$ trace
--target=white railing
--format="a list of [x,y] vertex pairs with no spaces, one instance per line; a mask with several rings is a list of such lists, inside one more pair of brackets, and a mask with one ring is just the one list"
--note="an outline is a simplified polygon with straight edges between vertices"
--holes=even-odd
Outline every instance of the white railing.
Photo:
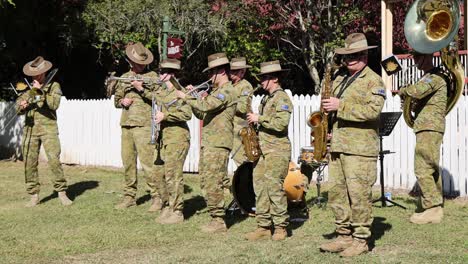
[[[61,159],[63,163],[98,166],[112,166],[121,167],[120,146],[121,131],[119,126],[120,116],[120,111],[114,108],[112,99],[96,100],[68,100],[63,98],[57,114],[62,151]],[[444,180],[444,189],[453,195],[467,196],[468,186],[468,100],[467,96],[462,96],[455,107],[447,117],[447,125],[442,148],[440,165]],[[401,117],[390,136],[384,138],[383,144],[385,149],[396,153],[385,156],[384,163],[385,187],[410,189],[416,181],[413,167],[415,136]],[[310,129],[306,124],[306,118],[311,111],[319,109],[320,101],[318,96],[293,96],[289,93],[294,105],[294,111],[290,122],[289,135],[292,145],[291,156],[293,161],[297,161],[301,147],[310,145]],[[2,152],[8,150],[17,156],[20,152],[21,127],[22,119],[14,117],[13,110],[8,115],[4,114],[12,107],[12,103],[0,102],[0,148]],[[185,172],[198,172],[200,133],[200,121],[193,117],[189,124],[191,135],[191,146],[183,168]],[[389,94],[385,103],[384,112],[400,111],[400,99]],[[254,110],[258,108],[261,97],[255,96],[252,103]],[[4,130],[6,122],[13,116],[14,120]],[[235,167],[231,162],[228,169],[232,173]],[[412,65],[408,60],[402,60],[403,65]],[[464,63],[467,56],[462,56]],[[419,76],[416,71],[412,76]]]

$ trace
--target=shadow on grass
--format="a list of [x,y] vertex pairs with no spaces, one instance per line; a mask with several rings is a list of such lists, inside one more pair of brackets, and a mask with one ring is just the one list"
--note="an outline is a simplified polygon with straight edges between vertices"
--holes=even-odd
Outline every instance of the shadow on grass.
[[193,189],[191,186],[184,184],[184,193],[187,194],[185,193],[190,193],[194,190]]
[[149,201],[151,200],[151,196],[148,192],[148,194],[146,194],[142,196],[137,199],[136,204],[139,205],[144,204],[144,203]]
[[202,196],[198,195],[196,195],[187,200],[184,201],[184,208],[183,212],[184,216],[184,219],[188,219],[198,212],[199,211],[207,207],[205,200]]
[[371,228],[372,235],[368,242],[369,244],[369,249],[372,250],[375,246],[375,241],[376,241],[382,238],[385,233],[386,232],[392,229],[392,225],[388,223],[385,222],[386,218],[380,217],[375,217],[373,222]]
[[[66,192],[68,197],[72,200],[75,200],[75,198],[83,194],[85,191],[93,189],[98,187],[100,182],[96,181],[81,181],[83,182],[78,182],[68,186],[68,188]],[[57,198],[58,196],[57,192],[54,191],[53,193],[48,196],[44,197],[40,202],[40,203],[44,203],[49,201],[49,200]]]

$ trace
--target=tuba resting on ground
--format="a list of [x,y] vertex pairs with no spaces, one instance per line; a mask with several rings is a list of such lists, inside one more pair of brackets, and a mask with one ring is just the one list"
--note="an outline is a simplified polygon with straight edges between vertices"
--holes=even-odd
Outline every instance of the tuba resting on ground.
[[[319,111],[312,112],[307,119],[307,125],[312,128],[312,134],[314,138],[314,152],[313,154],[315,162],[322,162],[326,161],[327,150],[327,146],[328,122],[328,114],[323,108],[321,103]],[[324,84],[321,94],[321,99],[326,99],[330,98],[332,86],[331,77],[334,67],[328,65],[326,71],[325,75]]]
[[[457,35],[460,21],[460,12],[458,0],[416,0],[412,5],[405,18],[404,30],[406,39],[411,47],[419,53],[430,54],[440,50],[442,63],[449,74],[447,74],[450,81],[448,89],[449,91],[446,114],[448,114],[460,97],[464,84],[464,70],[459,58],[458,51]],[[415,117],[412,111],[415,100],[407,96],[403,102],[403,112],[404,118],[408,126],[412,128],[414,124]]]

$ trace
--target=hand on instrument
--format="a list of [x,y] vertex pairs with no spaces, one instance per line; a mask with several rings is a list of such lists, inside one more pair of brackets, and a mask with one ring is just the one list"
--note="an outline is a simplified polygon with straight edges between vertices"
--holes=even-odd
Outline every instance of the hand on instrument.
[[33,88],[39,88],[39,90],[42,86],[37,80],[33,80],[32,85]]
[[127,98],[123,98],[121,101],[121,105],[125,107],[129,107],[133,102],[133,99]]
[[322,105],[325,111],[329,112],[338,110],[340,102],[339,98],[331,97],[328,99],[324,99],[320,102],[322,102]]
[[208,93],[205,91],[200,94],[200,98],[204,99],[204,98],[208,96]]
[[141,81],[132,81],[131,83],[137,90],[141,92],[142,91],[144,90],[143,86],[143,82]]
[[29,105],[29,104],[26,100],[22,100],[21,102],[20,100],[20,109],[22,110],[26,109]]
[[174,91],[176,92],[177,99],[178,98],[182,99],[185,98],[186,94],[183,92],[179,90]]
[[327,133],[327,140],[331,140],[332,138],[332,133]]
[[247,120],[249,124],[256,123],[258,123],[259,117],[259,115],[254,113],[248,113],[247,116]]
[[163,120],[165,116],[165,114],[164,113],[159,111],[159,112],[156,113],[155,120],[156,123],[161,123]]

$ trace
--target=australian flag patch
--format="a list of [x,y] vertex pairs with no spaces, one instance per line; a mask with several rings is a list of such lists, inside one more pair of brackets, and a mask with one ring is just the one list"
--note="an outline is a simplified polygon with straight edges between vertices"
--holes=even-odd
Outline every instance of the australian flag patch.
[[287,105],[281,105],[281,110],[285,111],[289,111],[289,106]]
[[216,97],[222,101],[226,100],[225,99],[225,98],[224,94],[221,94],[221,93],[216,96]]

